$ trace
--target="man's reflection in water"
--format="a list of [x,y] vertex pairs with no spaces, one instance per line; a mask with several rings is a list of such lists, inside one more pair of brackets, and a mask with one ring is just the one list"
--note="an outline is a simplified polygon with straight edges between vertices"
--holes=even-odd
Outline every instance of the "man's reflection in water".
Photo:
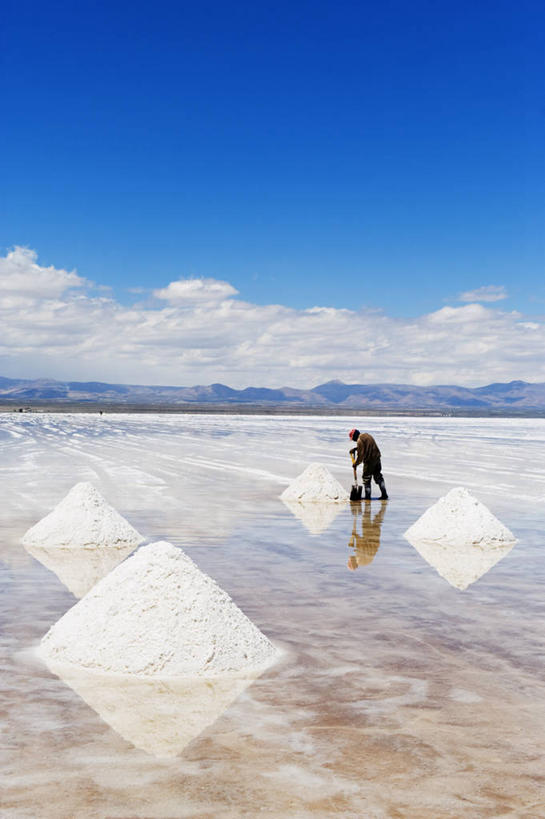
[[[352,532],[348,546],[354,550],[354,554],[349,557],[347,565],[350,570],[355,571],[358,567],[369,565],[373,560],[380,546],[381,528],[387,505],[387,500],[380,501],[380,506],[372,518],[371,514],[372,502],[356,503],[351,503],[351,509],[353,516],[353,525]],[[361,536],[358,532],[358,519],[361,515]]]

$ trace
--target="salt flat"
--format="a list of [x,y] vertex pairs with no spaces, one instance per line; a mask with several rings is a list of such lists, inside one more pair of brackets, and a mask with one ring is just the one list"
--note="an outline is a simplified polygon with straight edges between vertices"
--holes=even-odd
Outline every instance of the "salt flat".
[[[2,692],[8,707],[1,783],[8,816],[95,817],[239,816],[243,815],[456,817],[460,816],[543,815],[542,765],[545,707],[542,605],[545,478],[545,419],[356,418],[223,416],[11,414],[0,415],[1,544]],[[127,708],[127,688],[106,680],[101,686],[51,673],[31,652],[43,635],[77,600],[58,577],[77,587],[78,565],[63,566],[58,575],[24,550],[19,538],[79,481],[89,481],[149,540],[166,539],[184,548],[200,568],[215,579],[264,633],[287,650],[283,661],[243,690],[218,694],[207,716],[202,695],[154,688],[152,697],[130,687],[131,709]],[[518,542],[463,590],[450,584],[443,563],[433,566],[433,553],[424,559],[402,534],[430,505],[454,486],[466,486],[513,532]],[[283,490],[310,462],[322,462],[348,490],[352,482],[347,431],[355,424],[378,438],[390,501],[371,503],[371,514],[348,507],[318,522],[293,514],[278,498]],[[191,729],[189,745],[172,734],[185,707]],[[178,755],[160,758],[153,748],[179,749]],[[82,566],[82,581],[89,582],[89,567]]]

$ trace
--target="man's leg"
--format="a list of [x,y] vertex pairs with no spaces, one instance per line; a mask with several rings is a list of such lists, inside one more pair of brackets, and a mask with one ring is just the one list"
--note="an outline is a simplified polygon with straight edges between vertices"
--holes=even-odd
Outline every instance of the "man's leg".
[[388,499],[388,496],[384,480],[381,469],[381,460],[379,459],[374,466],[373,473],[373,478],[379,487],[381,491],[381,499]]
[[364,500],[371,500],[371,480],[373,472],[373,463],[364,462],[363,468],[362,481],[364,489]]

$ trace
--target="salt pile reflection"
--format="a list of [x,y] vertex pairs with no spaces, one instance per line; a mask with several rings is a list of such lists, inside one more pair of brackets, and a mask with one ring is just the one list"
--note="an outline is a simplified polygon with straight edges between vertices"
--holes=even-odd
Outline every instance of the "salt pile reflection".
[[112,570],[134,551],[137,546],[130,544],[119,548],[109,547],[80,548],[76,550],[52,547],[42,547],[25,544],[26,551],[48,569],[52,571],[76,598],[81,598]]
[[282,501],[290,512],[303,523],[305,527],[311,534],[316,535],[322,534],[329,528],[340,513],[346,507],[346,502],[337,503],[301,502],[282,498]]
[[512,542],[503,545],[490,544],[468,545],[445,545],[432,541],[411,539],[407,538],[413,547],[438,573],[445,580],[453,587],[463,591],[482,577],[511,551],[516,543]]
[[136,748],[159,758],[171,758],[180,754],[188,744],[216,721],[238,697],[259,675],[232,676],[210,679],[185,678],[157,679],[153,680],[119,675],[108,675],[85,671],[49,660],[47,664],[50,671],[63,681],[117,733]]

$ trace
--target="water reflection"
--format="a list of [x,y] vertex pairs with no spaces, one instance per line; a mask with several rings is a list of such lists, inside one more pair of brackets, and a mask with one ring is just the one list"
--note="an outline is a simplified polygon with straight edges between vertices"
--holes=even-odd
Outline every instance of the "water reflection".
[[282,501],[292,514],[299,519],[311,534],[318,535],[326,531],[345,507],[347,502],[300,502],[281,498]]
[[47,568],[56,574],[60,581],[78,598],[82,597],[100,580],[119,564],[137,548],[134,543],[128,544],[120,548],[111,547],[101,547],[70,549],[65,549],[57,547],[42,547],[25,545],[25,550]]
[[453,587],[463,591],[482,577],[511,551],[515,543],[511,542],[504,545],[491,544],[448,546],[432,541],[407,539],[413,547],[438,573],[445,580]]
[[180,754],[189,743],[216,721],[237,698],[259,675],[239,677],[235,676],[207,679],[190,678],[168,679],[147,679],[100,674],[64,665],[47,660],[48,668],[82,698],[112,729],[135,747],[159,758],[171,758]]
[[[351,509],[353,517],[352,531],[348,545],[355,552],[349,556],[347,567],[354,572],[357,568],[369,565],[373,560],[380,546],[381,530],[387,505],[387,500],[380,502],[378,509],[371,502],[351,503]],[[358,521],[361,517],[361,535],[358,530]],[[372,515],[372,506],[375,511]]]

